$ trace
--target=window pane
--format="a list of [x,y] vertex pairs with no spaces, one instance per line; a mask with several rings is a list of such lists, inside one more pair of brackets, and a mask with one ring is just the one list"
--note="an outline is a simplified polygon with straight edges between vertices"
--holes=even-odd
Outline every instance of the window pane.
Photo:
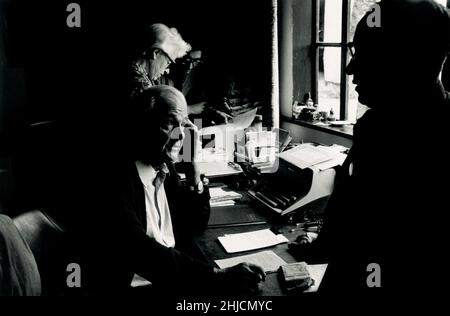
[[[359,21],[364,15],[364,14],[370,10],[371,6],[377,2],[379,1],[377,0],[351,0],[350,3],[350,11],[351,9],[350,17],[351,15],[350,22],[350,29],[349,40],[352,41],[353,39],[354,32],[356,28],[356,26]],[[446,6],[447,2],[447,0],[433,0],[443,5],[444,6]]]
[[342,17],[342,0],[320,0],[319,21],[319,41],[326,42],[341,42]]
[[357,24],[359,21],[364,15],[364,14],[370,10],[371,6],[377,2],[377,0],[351,0],[350,3],[350,23],[349,32],[350,32],[348,37],[349,41],[353,41],[353,38],[354,34]]
[[329,113],[330,109],[333,109],[336,119],[339,119],[340,109],[340,87],[341,65],[341,49],[338,47],[319,47],[319,61],[318,84],[318,110],[325,111]]
[[[350,5],[350,23],[349,32],[350,32],[348,37],[349,41],[353,41],[354,34],[357,24],[364,14],[370,10],[371,6],[377,2],[377,0],[351,0]],[[349,82],[348,102],[348,106],[347,111],[348,115],[347,120],[354,122],[362,116],[367,109],[365,105],[360,104],[358,101],[358,95],[355,90],[355,86],[352,82],[354,76],[349,76],[348,82]]]

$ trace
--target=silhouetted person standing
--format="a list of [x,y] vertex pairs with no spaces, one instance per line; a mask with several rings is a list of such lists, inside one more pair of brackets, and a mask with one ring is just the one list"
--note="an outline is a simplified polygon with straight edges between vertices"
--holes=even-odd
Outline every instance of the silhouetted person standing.
[[[370,12],[362,18],[356,29],[352,51],[352,58],[347,67],[347,74],[352,76],[361,102],[370,108],[354,127],[353,146],[337,178],[336,186],[327,208],[327,219],[320,235],[314,243],[330,264],[324,280],[324,289],[374,290],[369,287],[374,279],[369,276],[373,270],[367,271],[369,263],[376,263],[380,268],[380,289],[389,290],[406,289],[418,292],[434,290],[432,284],[442,277],[430,272],[443,256],[444,214],[447,207],[443,181],[448,178],[448,168],[442,151],[448,141],[443,125],[448,116],[449,98],[438,77],[450,48],[450,17],[446,9],[433,1],[419,0],[384,0],[379,3],[381,22],[379,27],[370,27],[367,21]],[[300,255],[306,255],[307,250],[294,244],[292,248]]]

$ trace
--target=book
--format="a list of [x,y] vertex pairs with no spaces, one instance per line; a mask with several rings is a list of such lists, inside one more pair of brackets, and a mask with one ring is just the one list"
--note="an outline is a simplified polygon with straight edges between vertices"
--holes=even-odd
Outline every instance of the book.
[[237,204],[233,206],[224,206],[214,207],[211,204],[211,213],[208,224],[208,227],[219,227],[234,226],[253,225],[257,225],[266,223],[266,219],[261,215],[253,210],[249,209],[247,205]]
[[296,262],[298,263],[287,264],[280,267],[280,272],[283,288],[287,291],[301,291],[305,290],[313,285],[314,281],[311,276],[305,262]]

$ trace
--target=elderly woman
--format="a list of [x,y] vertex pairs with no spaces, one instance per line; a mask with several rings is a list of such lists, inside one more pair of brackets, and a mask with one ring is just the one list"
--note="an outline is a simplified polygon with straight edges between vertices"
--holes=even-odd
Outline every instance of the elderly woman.
[[131,64],[131,72],[129,84],[129,93],[131,97],[134,97],[156,84],[155,81],[168,71],[170,64],[174,63],[176,59],[185,56],[191,50],[191,46],[183,40],[181,36],[175,28],[170,28],[163,24],[153,24],[145,30],[142,36],[144,44],[139,43],[135,55]]

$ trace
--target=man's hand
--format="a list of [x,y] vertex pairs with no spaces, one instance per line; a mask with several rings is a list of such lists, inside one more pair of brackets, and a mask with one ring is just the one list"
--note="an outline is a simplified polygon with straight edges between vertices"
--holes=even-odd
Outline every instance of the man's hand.
[[231,119],[234,118],[230,115],[226,113],[219,110],[215,110],[216,114],[222,119],[224,120],[222,121],[226,124],[229,122],[227,121]]
[[188,114],[191,115],[198,115],[202,113],[205,109],[206,101],[202,102],[201,102],[194,104],[188,106]]
[[200,171],[198,167],[197,162],[199,156],[199,152],[201,148],[200,135],[197,126],[188,119],[184,127],[186,136],[183,146],[183,160],[186,162],[185,169],[187,183],[195,187],[201,180],[200,175]]
[[189,154],[191,156],[187,157],[183,157],[185,162],[196,162],[198,161],[201,148],[200,134],[197,126],[189,120],[187,120],[184,125],[185,131],[185,135],[186,135],[183,147],[187,146],[190,148],[185,148]]
[[266,275],[264,271],[260,266],[249,263],[241,263],[232,267],[221,269],[216,269],[215,272],[219,282],[226,286],[230,291],[234,292],[238,291],[244,293],[253,294],[259,291],[259,286],[260,282],[265,281]]

